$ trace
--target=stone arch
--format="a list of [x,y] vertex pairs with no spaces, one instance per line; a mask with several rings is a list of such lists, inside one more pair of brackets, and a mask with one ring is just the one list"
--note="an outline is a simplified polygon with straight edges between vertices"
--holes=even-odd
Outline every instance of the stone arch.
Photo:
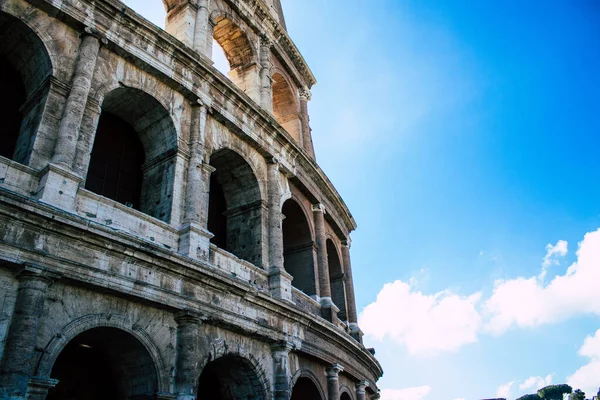
[[250,262],[258,266],[262,266],[263,230],[263,219],[265,215],[265,206],[258,180],[251,166],[244,157],[234,150],[223,148],[212,153],[208,163],[215,169],[211,176],[209,202],[208,230],[213,234],[212,243],[242,259]]
[[308,217],[300,202],[292,198],[283,203],[282,212],[284,216],[282,225],[284,253],[284,267],[287,272],[293,276],[292,285],[306,294],[311,296],[316,294],[316,282],[314,241],[310,226]]
[[85,188],[94,192],[130,206],[165,222],[170,222],[172,202],[175,164],[174,159],[178,149],[177,131],[169,112],[157,99],[145,91],[122,85],[102,94],[102,104],[88,168]]
[[343,384],[341,384],[339,389],[340,395],[340,400],[353,400],[354,398],[353,392],[351,391],[349,387]]
[[296,93],[293,89],[293,85],[285,73],[276,68],[272,76],[272,91],[273,113],[279,123],[294,139],[298,144],[302,145],[302,136],[299,104]]
[[[29,163],[49,92],[50,86],[50,77],[54,75],[54,64],[47,43],[32,27],[13,15],[0,10],[0,91],[5,95],[0,100],[0,117],[3,122],[3,132],[0,138],[0,155],[10,158],[17,162],[25,164]],[[10,92],[10,97],[5,94]]]
[[[311,370],[305,369],[297,370],[290,380],[290,386],[292,389],[291,400],[322,400],[326,399],[325,392],[318,378]],[[307,398],[305,390],[310,390],[311,385],[314,390],[313,393],[315,398]],[[306,387],[300,388],[296,385],[307,385]],[[294,389],[301,389],[301,391],[294,393]],[[312,392],[308,392],[309,396]]]
[[243,29],[241,24],[236,17],[229,13],[219,10],[211,12],[210,19],[210,24],[213,28],[213,32],[214,44],[218,45],[222,50],[229,64],[230,70],[227,74],[230,80],[253,99],[257,101],[260,95],[259,89],[260,69],[257,56],[257,49],[253,44],[247,31]]
[[89,314],[73,321],[68,324],[50,340],[44,349],[35,370],[35,375],[45,378],[51,377],[53,367],[62,351],[77,337],[84,333],[100,328],[112,328],[128,334],[140,343],[147,352],[155,371],[157,380],[157,392],[169,392],[170,383],[169,382],[168,370],[161,355],[160,351],[150,336],[139,326],[122,316],[114,314]]
[[347,309],[345,287],[345,280],[341,260],[341,256],[339,250],[334,241],[330,237],[326,240],[330,285],[333,303],[340,309],[338,314],[339,318],[343,321],[347,320]]
[[198,392],[201,397],[213,400],[266,400],[270,398],[269,382],[265,371],[254,356],[233,352],[222,351],[217,350],[203,367],[198,382]]

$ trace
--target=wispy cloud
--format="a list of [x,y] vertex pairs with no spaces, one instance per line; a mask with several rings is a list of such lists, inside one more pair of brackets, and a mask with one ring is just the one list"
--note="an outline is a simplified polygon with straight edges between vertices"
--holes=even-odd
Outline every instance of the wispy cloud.
[[569,376],[567,380],[568,384],[575,388],[579,388],[585,392],[589,398],[598,393],[600,382],[600,329],[593,335],[586,337],[583,344],[578,353],[582,356],[589,359],[588,363],[579,368],[573,375]]

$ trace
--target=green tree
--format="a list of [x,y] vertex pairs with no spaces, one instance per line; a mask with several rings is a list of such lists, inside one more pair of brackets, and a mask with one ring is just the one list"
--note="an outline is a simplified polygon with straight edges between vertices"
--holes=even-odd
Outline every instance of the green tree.
[[537,395],[539,394],[527,394],[517,399],[518,400],[540,400],[540,397]]
[[559,384],[557,385],[550,385],[538,390],[537,394],[541,398],[545,400],[563,400],[563,395],[572,393],[572,387],[566,384]]
[[570,400],[586,400],[585,393],[579,389],[577,389],[572,393],[570,394],[569,399]]

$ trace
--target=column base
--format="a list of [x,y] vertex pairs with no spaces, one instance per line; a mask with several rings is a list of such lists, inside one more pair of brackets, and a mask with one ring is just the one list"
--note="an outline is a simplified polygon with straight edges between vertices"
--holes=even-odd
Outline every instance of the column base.
[[319,301],[321,305],[321,315],[322,317],[337,326],[340,321],[338,317],[339,308],[335,305],[330,297],[319,297]]
[[209,259],[210,240],[214,235],[196,223],[192,222],[184,225],[179,231],[179,245],[178,252],[183,255],[196,259],[205,261]]
[[349,330],[350,336],[354,338],[357,341],[362,344],[363,342],[363,333],[360,329],[357,323],[350,323],[349,326]]
[[53,164],[47,164],[49,165],[40,172],[40,181],[34,197],[36,200],[69,212],[75,212],[76,204],[76,196],[80,183],[83,182],[83,178],[75,174],[66,167],[61,165]]
[[281,268],[276,267],[272,267],[269,272],[269,285],[270,293],[275,297],[287,301],[292,302],[292,283],[293,277],[291,275]]

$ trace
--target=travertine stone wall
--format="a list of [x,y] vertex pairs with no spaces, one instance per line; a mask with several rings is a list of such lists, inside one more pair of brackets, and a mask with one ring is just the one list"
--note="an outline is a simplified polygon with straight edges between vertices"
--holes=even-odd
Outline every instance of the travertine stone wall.
[[[19,71],[28,95],[13,157],[0,160],[0,399],[43,399],[61,394],[55,366],[80,344],[101,349],[126,382],[120,389],[128,396],[191,400],[204,390],[221,392],[224,398],[289,399],[299,377],[311,379],[322,399],[337,399],[345,393],[355,400],[359,382],[368,382],[364,396],[375,398],[381,367],[360,342],[351,275],[348,245],[355,222],[334,187],[314,161],[307,105],[315,79],[285,30],[281,6],[277,0],[167,0],[167,32],[160,30],[116,0],[8,0],[0,2],[0,57]],[[104,112],[119,118],[136,132],[145,155],[139,210],[85,189],[97,128]],[[209,242],[213,234],[208,229],[211,178],[223,188],[227,241],[222,249]],[[285,248],[285,214],[281,212],[287,200],[295,202],[307,228],[300,248]],[[215,70],[209,57],[213,36],[224,49],[232,68],[229,80]],[[338,264],[330,280],[328,252],[337,256]],[[285,267],[291,261],[296,265],[292,275]],[[303,293],[293,286],[304,280]],[[337,315],[342,302],[347,315]]]

